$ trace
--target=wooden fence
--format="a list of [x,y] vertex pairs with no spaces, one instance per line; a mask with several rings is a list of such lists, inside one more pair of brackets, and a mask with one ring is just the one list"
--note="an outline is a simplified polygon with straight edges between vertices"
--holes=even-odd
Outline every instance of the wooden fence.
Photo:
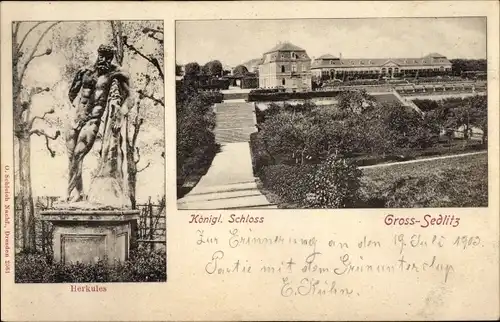
[[[147,203],[137,205],[137,209],[140,211],[138,224],[136,229],[135,235],[137,239],[136,242],[140,245],[144,245],[152,249],[157,249],[166,246],[166,216],[165,197],[153,203],[150,196]],[[59,200],[59,197],[44,196],[40,196],[34,199],[35,224],[36,244],[37,250],[49,255],[53,252],[52,247],[52,233],[53,229],[51,223],[40,219],[40,211],[52,208],[53,204]],[[22,208],[16,202],[16,217],[19,217],[18,212]],[[20,236],[19,231],[16,226],[16,236]]]

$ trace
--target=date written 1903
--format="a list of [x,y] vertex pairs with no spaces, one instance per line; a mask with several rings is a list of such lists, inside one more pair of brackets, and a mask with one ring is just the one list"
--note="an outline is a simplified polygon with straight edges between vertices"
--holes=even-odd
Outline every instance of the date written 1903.
[[283,297],[302,296],[342,296],[344,297],[359,296],[359,293],[355,292],[353,289],[345,287],[340,287],[336,281],[328,280],[323,280],[312,278],[305,277],[301,279],[299,283],[295,283],[287,277],[282,278],[283,284],[281,290],[281,294]]

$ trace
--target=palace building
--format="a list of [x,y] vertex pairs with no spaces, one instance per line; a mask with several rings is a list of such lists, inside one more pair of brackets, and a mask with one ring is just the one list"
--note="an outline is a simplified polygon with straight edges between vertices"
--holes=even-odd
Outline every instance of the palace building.
[[425,76],[432,76],[449,74],[451,72],[452,64],[445,56],[437,53],[432,53],[420,58],[379,58],[375,59],[363,58],[346,58],[338,57],[328,54],[315,59],[311,66],[312,75],[316,78],[327,79],[338,79],[343,80],[353,78],[376,78],[385,77],[389,78],[400,77]]
[[306,90],[311,89],[311,60],[305,50],[286,41],[285,43],[280,43],[270,50],[264,53],[258,68],[259,74],[259,87],[264,88],[269,88],[282,87],[294,90]]

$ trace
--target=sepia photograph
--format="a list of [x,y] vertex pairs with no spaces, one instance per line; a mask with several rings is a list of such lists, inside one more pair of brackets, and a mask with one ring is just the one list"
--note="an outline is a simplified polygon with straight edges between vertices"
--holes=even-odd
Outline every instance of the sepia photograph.
[[118,20],[96,21],[13,21],[12,26],[13,118],[14,146],[15,283],[162,282],[166,282],[166,204],[165,165],[164,32],[163,21],[122,21]]
[[488,122],[486,17],[408,18],[204,20],[176,20],[176,45],[177,209],[262,209],[488,207]]

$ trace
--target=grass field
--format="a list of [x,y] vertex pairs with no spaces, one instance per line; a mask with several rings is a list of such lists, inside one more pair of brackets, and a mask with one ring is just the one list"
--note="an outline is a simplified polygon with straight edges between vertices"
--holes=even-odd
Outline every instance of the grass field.
[[488,173],[487,154],[426,161],[408,164],[401,164],[385,167],[363,169],[363,190],[366,199],[371,200],[370,204],[375,207],[377,203],[389,208],[412,207],[488,207]]

